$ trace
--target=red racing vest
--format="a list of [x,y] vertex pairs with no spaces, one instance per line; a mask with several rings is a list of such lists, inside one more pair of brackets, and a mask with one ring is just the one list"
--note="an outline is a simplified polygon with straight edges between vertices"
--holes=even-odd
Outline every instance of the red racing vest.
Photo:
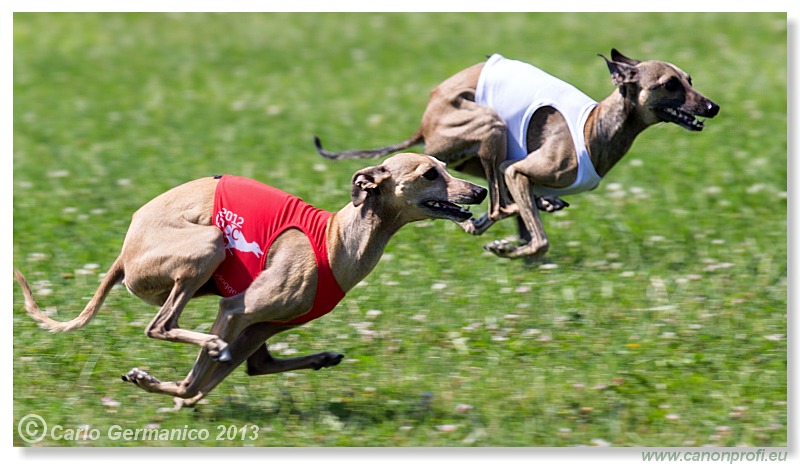
[[317,292],[311,309],[299,317],[284,323],[291,324],[303,324],[330,312],[345,295],[335,279],[330,265],[326,241],[327,225],[332,213],[314,207],[294,196],[254,180],[236,176],[224,175],[219,180],[215,193],[212,221],[222,232],[226,254],[225,259],[212,276],[219,290],[225,298],[244,292],[264,269],[270,246],[278,236],[288,229],[294,228],[303,232],[308,238],[315,254],[318,274]]

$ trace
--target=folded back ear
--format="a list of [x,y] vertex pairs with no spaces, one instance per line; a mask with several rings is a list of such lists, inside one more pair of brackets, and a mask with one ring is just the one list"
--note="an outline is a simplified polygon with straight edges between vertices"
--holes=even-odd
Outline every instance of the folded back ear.
[[[636,66],[639,62],[623,56],[614,49],[612,51],[612,60],[610,60],[603,55],[598,53],[606,62],[614,85],[619,86],[638,81],[638,72]],[[616,51],[616,57],[622,57],[622,61],[613,60]]]
[[363,169],[355,173],[352,178],[351,191],[352,201],[353,205],[357,207],[364,203],[367,197],[372,194],[376,193],[381,182],[388,178],[391,174],[382,166],[375,166]]
[[611,53],[611,59],[616,62],[621,62],[633,66],[638,65],[641,61],[627,57],[614,48],[612,48]]

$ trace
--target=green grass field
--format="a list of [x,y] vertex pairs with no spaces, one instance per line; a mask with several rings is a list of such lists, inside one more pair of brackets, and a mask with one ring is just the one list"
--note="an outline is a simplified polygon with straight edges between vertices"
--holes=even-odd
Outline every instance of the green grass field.
[[[666,123],[641,134],[628,155],[593,193],[566,198],[572,207],[544,218],[552,246],[544,263],[529,265],[484,254],[483,244],[515,233],[510,219],[477,238],[444,221],[417,223],[398,232],[374,272],[328,316],[275,338],[271,345],[278,357],[329,350],[345,353],[346,360],[336,368],[253,378],[238,369],[195,409],[170,413],[171,398],[146,393],[119,378],[133,366],[144,367],[163,380],[183,378],[196,358],[196,347],[147,339],[143,330],[156,311],[120,288],[112,292],[101,313],[86,328],[66,334],[48,334],[26,316],[19,287],[13,286],[13,445],[30,446],[17,431],[20,420],[31,412],[64,429],[97,430],[97,439],[44,438],[36,446],[763,446],[787,445],[787,23],[785,14],[340,14],[14,14],[13,262],[31,281],[40,304],[63,321],[80,312],[120,248],[132,212],[152,198],[181,182],[219,172],[258,178],[333,212],[348,202],[350,175],[373,161],[326,162],[315,153],[311,137],[317,133],[330,149],[378,147],[401,140],[416,130],[430,90],[446,77],[494,52],[534,63],[600,100],[613,90],[601,53],[615,47],[633,58],[670,60],[692,75],[695,87],[721,105],[721,114],[697,134]],[[113,424],[130,429],[205,429],[210,438],[191,441],[129,441],[108,436]],[[208,330],[216,312],[215,298],[195,300],[181,317],[185,328]],[[215,440],[220,431],[232,428],[237,437]]]

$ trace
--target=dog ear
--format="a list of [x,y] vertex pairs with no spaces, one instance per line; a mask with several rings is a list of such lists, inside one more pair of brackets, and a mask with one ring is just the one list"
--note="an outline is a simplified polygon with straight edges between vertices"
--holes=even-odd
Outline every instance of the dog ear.
[[630,65],[634,66],[639,64],[641,62],[638,60],[629,58],[624,55],[614,48],[612,48],[611,53],[611,59],[616,62],[621,62]]
[[374,166],[359,171],[354,174],[352,179],[351,190],[352,201],[353,205],[357,207],[364,203],[368,195],[375,192],[378,188],[381,182],[389,177],[391,173],[382,166]]
[[[605,60],[612,78],[612,81],[615,86],[620,86],[628,83],[632,83],[638,81],[638,73],[635,65],[624,61],[620,61],[610,60],[601,54],[597,54]],[[613,53],[616,50],[612,50]]]

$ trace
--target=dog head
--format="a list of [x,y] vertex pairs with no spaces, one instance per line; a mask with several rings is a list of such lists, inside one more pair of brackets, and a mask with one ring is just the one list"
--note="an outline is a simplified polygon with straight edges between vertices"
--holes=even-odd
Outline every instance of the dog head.
[[693,89],[691,77],[673,64],[660,61],[640,61],[626,57],[615,49],[611,49],[611,60],[600,54],[607,63],[614,84],[619,87],[620,92],[624,98],[637,106],[638,113],[644,124],[648,126],[660,122],[670,122],[692,131],[701,131],[705,123],[696,117],[712,118],[718,114],[720,108],[717,104]]
[[403,153],[388,158],[383,164],[363,169],[354,174],[352,180],[352,204],[357,207],[363,205],[385,216],[391,216],[403,223],[427,219],[447,219],[457,222],[465,221],[472,216],[471,212],[459,205],[479,204],[485,197],[487,193],[486,189],[466,181],[452,177],[446,170],[445,165],[436,159],[427,155]]

